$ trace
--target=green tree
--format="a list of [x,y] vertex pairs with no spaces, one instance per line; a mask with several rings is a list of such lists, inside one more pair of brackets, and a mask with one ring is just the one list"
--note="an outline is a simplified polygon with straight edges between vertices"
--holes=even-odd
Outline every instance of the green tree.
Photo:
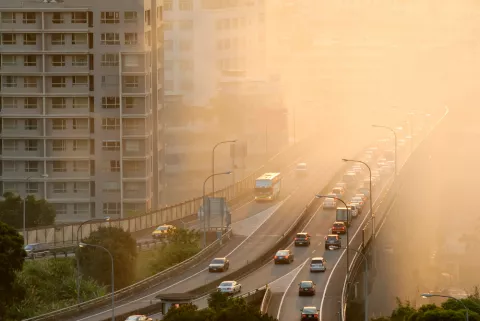
[[[137,251],[136,242],[129,232],[127,232],[120,228],[114,227],[100,227],[99,229],[91,233],[89,237],[83,240],[84,243],[102,246],[109,250],[113,257],[114,261],[114,269],[115,289],[120,289],[131,284],[135,279],[135,267],[137,256]],[[87,246],[79,249],[79,258],[81,271],[82,275],[86,275],[106,286],[111,284],[111,260],[109,255],[104,250],[94,247]]]
[[22,236],[12,227],[4,223],[0,222],[0,276],[1,274],[0,283],[0,318],[4,316],[7,308],[15,298],[13,295],[15,291],[14,284],[16,276],[16,272],[21,270],[23,266],[26,254],[23,248],[24,246],[24,241]]
[[[8,308],[6,318],[13,320],[18,320],[35,316],[75,304],[77,297],[76,286],[75,259],[71,258],[60,258],[58,259],[48,259],[28,261],[24,265],[23,270],[17,273],[14,287],[23,297],[17,296]],[[86,301],[105,294],[105,287],[100,285],[88,277],[84,277],[81,282],[80,287],[83,300]]]
[[[27,228],[41,226],[53,225],[56,215],[55,209],[52,204],[48,203],[46,200],[42,199],[37,200],[32,194],[26,197],[26,221],[25,223]],[[21,197],[10,192],[3,194],[4,200],[0,201],[0,220],[18,229],[23,227],[23,200]]]

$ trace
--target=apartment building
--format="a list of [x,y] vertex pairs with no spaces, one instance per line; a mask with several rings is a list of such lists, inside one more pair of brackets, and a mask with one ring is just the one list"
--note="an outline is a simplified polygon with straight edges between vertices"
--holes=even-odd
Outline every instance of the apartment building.
[[47,0],[29,1],[3,0],[0,4],[0,104],[0,194],[9,191],[23,195],[32,194],[39,198],[44,198],[56,207],[58,222],[80,221],[91,218],[109,216],[113,218],[126,217],[134,213],[142,213],[156,207],[162,193],[160,181],[163,175],[162,109],[163,103],[163,85],[162,10],[161,1],[151,0],[132,1],[128,0]]

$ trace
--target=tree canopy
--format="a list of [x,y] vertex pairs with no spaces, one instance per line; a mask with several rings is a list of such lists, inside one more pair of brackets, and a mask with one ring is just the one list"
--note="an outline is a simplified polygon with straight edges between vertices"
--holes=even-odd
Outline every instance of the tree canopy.
[[[43,199],[37,199],[32,195],[28,195],[26,198],[26,207],[25,211],[26,215],[26,220],[25,224],[27,228],[41,226],[51,225],[55,222],[56,212],[52,204]],[[4,200],[0,201],[0,221],[1,221],[18,229],[23,227],[23,200],[21,197],[10,192],[3,194]]]
[[[129,233],[120,228],[114,227],[100,227],[99,229],[91,233],[89,237],[81,241],[88,244],[103,246],[113,255],[114,265],[115,289],[119,289],[129,285],[135,280],[135,271],[137,255],[136,241]],[[97,247],[86,246],[79,249],[79,258],[81,271],[82,275],[86,275],[106,286],[111,284],[111,259],[107,252]]]
[[0,276],[1,274],[0,283],[0,319],[5,313],[7,308],[13,300],[14,286],[16,272],[22,269],[26,255],[24,248],[24,241],[22,236],[12,227],[4,223],[0,222]]
[[181,305],[180,307],[170,309],[164,317],[163,321],[247,321],[275,321],[276,319],[268,315],[261,314],[258,308],[252,305],[250,305],[242,298],[237,298],[229,297],[225,294],[217,292],[211,294],[208,300],[209,307],[206,309],[198,310],[197,306],[191,304]]

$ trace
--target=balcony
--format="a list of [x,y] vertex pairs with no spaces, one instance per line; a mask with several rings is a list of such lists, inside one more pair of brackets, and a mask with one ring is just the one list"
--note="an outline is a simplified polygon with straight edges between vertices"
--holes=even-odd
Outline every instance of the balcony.
[[84,171],[81,172],[77,172],[73,171],[73,164],[74,163],[70,162],[67,163],[67,167],[65,171],[60,171],[57,169],[54,170],[53,166],[51,162],[50,161],[47,165],[47,169],[48,179],[51,180],[63,180],[67,181],[73,179],[77,179],[88,180],[90,179],[90,175],[89,171],[84,172]]
[[48,105],[50,106],[47,106],[46,111],[47,115],[57,115],[74,116],[77,118],[84,116],[85,117],[89,117],[90,113],[88,106],[87,106],[80,108],[74,108],[70,106],[66,105],[66,107],[64,108],[59,108],[55,107],[55,109],[52,105]]
[[88,150],[82,150],[72,151],[71,147],[70,145],[66,146],[65,150],[61,151],[62,150],[53,150],[53,149],[50,143],[49,145],[51,146],[48,146],[46,156],[50,158],[67,159],[75,159],[77,160],[81,158],[85,159],[89,159],[90,158],[90,154]]
[[90,92],[88,83],[74,84],[72,77],[66,77],[65,81],[61,80],[58,83],[55,79],[53,83],[51,78],[47,80],[47,88],[46,92],[49,94],[56,94],[61,95],[65,94],[72,95],[78,94],[83,95],[88,95]]
[[10,128],[3,128],[0,137],[7,138],[5,137],[19,138],[26,137],[30,138],[31,137],[35,138],[42,137],[43,135],[43,131],[40,125],[36,128],[34,129],[26,129],[25,130],[23,126],[12,129]]
[[24,83],[19,81],[20,82],[12,83],[5,83],[5,78],[2,83],[1,94],[6,94],[12,96],[14,95],[27,96],[41,95],[43,92],[41,83],[38,83],[36,87],[24,87]]
[[[88,25],[88,21],[87,17],[72,17],[72,13],[62,13],[59,15],[52,12],[47,12],[44,14],[45,20],[44,25],[46,30],[61,32],[76,31],[83,31],[87,32],[89,27]],[[87,14],[85,13],[79,13],[78,14]]]
[[10,116],[11,117],[18,117],[20,118],[24,116],[26,117],[33,116],[41,116],[42,114],[42,110],[41,105],[37,105],[37,107],[35,108],[2,108],[0,111],[0,116],[6,117]]
[[15,75],[24,74],[31,74],[38,73],[42,72],[42,67],[41,60],[38,59],[35,65],[32,65],[35,63],[27,64],[25,67],[24,63],[19,62],[19,58],[17,55],[17,63],[13,65],[2,65],[0,70],[0,74],[17,74]]
[[50,137],[67,138],[74,138],[78,137],[85,138],[90,137],[90,131],[88,128],[84,129],[73,129],[67,127],[66,129],[54,129],[50,126],[47,125],[46,135]]
[[4,149],[2,153],[2,158],[5,159],[23,159],[28,160],[43,157],[43,149],[39,147],[36,151],[27,151],[23,149],[19,150],[20,149],[14,150],[6,150]]
[[38,30],[42,28],[41,18],[41,14],[35,14],[35,17],[25,17],[20,13],[12,13],[16,16],[14,18],[15,22],[4,22],[0,21],[0,32],[8,32],[11,30],[19,31],[26,30],[24,31],[31,30]]

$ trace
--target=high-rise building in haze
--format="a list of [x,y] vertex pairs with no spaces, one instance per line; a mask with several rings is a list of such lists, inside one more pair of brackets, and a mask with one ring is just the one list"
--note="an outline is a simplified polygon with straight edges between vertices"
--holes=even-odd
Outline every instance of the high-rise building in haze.
[[30,193],[55,205],[58,221],[78,221],[93,217],[125,217],[135,212],[142,213],[156,207],[162,195],[163,159],[163,59],[162,2],[158,0],[82,0],[1,0],[0,5],[0,80],[0,123],[0,193],[15,192],[23,196]]

